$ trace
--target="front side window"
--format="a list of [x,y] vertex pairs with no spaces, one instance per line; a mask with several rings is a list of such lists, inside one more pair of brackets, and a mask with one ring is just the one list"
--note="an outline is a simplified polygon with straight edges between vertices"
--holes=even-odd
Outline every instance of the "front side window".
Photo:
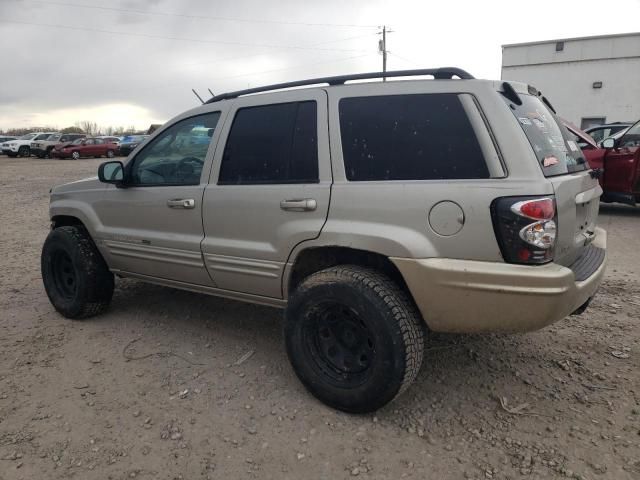
[[199,183],[206,155],[220,115],[220,112],[212,112],[179,121],[161,133],[144,147],[133,159],[130,169],[130,180],[132,184],[141,185],[194,185]]
[[243,108],[236,113],[225,147],[219,177],[219,184],[253,184],[318,183],[317,110],[316,101],[304,101]]
[[343,98],[339,104],[340,126],[346,177],[350,181],[428,180],[489,178],[489,172],[477,138],[458,95],[447,94],[417,94]]

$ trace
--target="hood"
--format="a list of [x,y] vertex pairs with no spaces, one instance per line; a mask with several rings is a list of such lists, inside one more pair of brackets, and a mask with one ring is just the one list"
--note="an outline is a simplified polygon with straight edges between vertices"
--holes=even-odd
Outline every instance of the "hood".
[[66,147],[72,144],[72,142],[61,142],[63,143],[58,143],[54,145],[54,148],[57,150],[61,150],[61,149]]
[[107,184],[103,183],[99,181],[97,176],[87,178],[64,184],[53,187],[51,191],[52,195],[69,193],[90,190],[100,190],[106,188]]

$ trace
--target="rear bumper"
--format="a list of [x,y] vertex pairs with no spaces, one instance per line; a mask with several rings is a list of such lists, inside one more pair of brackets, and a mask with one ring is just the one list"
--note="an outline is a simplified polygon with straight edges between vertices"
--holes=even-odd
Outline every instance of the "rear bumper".
[[593,246],[604,251],[601,262],[588,277],[576,282],[576,274],[569,268],[553,263],[541,266],[527,266],[502,263],[433,258],[421,259],[391,258],[402,274],[424,319],[431,330],[441,332],[464,333],[495,332],[523,332],[537,330],[564,318],[575,311],[594,295],[603,280],[607,261],[606,251],[607,235],[605,230],[597,228]]

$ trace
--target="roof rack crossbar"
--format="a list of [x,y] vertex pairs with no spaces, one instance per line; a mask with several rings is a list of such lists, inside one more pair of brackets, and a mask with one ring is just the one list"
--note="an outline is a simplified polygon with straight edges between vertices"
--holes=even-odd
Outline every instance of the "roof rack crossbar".
[[269,85],[215,95],[204,103],[212,103],[221,100],[236,98],[240,96],[263,92],[320,84],[341,85],[348,81],[380,78],[420,76],[432,76],[436,79],[452,79],[457,76],[460,79],[475,79],[472,75],[462,69],[454,67],[443,67],[431,69],[417,69],[382,72],[375,72],[347,75],[328,77],[323,77],[297,81]]

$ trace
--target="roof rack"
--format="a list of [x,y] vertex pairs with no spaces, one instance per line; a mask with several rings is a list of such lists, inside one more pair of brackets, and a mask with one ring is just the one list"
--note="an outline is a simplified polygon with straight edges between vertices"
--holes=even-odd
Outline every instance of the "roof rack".
[[270,85],[231,92],[216,95],[209,99],[206,103],[212,103],[221,100],[235,98],[244,95],[263,92],[318,84],[341,85],[348,81],[380,78],[418,76],[432,76],[436,79],[451,79],[454,77],[461,79],[475,79],[472,75],[462,69],[454,67],[440,67],[442,68],[405,70],[382,72],[375,72],[347,75],[328,77],[324,77]]

